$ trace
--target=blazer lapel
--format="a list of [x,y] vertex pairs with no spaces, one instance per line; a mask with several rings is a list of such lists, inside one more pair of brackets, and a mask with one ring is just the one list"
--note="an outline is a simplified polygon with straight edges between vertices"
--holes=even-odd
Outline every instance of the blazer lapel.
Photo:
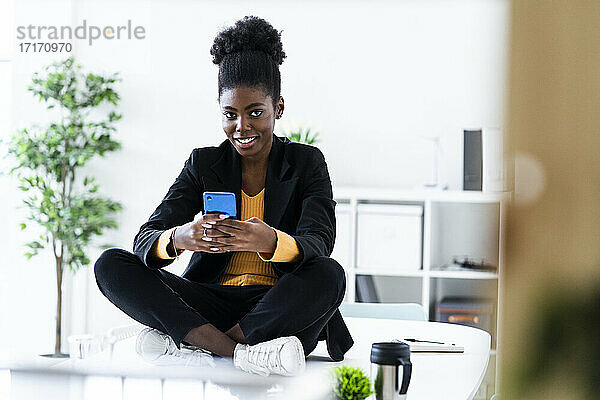
[[294,177],[290,178],[285,175],[292,169],[285,156],[285,142],[290,140],[286,138],[280,138],[273,134],[273,143],[269,158],[265,186],[265,200],[263,221],[270,226],[275,228],[279,228],[283,215],[289,204],[297,183],[299,177]]
[[[269,157],[265,183],[264,206],[264,212],[263,221],[274,228],[278,228],[284,213],[289,203],[299,178],[295,177],[290,178],[286,176],[291,167],[285,158],[284,141],[290,140],[286,138],[280,138],[273,134],[273,142]],[[241,218],[241,158],[229,140],[225,140],[220,146],[224,150],[221,156],[214,164],[210,166],[213,176],[202,176],[205,191],[227,191],[235,193],[236,201],[237,219]]]

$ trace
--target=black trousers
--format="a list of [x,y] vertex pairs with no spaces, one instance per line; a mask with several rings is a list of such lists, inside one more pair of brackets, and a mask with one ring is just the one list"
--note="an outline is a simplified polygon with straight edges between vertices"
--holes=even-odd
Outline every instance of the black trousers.
[[96,262],[94,270],[99,289],[112,303],[136,321],[169,334],[178,346],[191,329],[209,323],[224,332],[239,323],[247,343],[251,345],[283,336],[297,336],[303,344],[305,355],[313,351],[319,340],[325,340],[322,330],[343,300],[346,282],[344,270],[337,261],[329,257],[321,256],[309,260],[293,273],[287,273],[280,277],[274,286],[264,285],[235,286],[195,282],[161,269],[149,269],[134,253],[118,248],[111,248],[103,252]]

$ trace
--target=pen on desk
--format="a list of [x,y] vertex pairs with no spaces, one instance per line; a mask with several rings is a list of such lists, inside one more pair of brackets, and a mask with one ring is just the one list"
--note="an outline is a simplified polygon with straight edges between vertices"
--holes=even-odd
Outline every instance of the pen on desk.
[[[442,342],[430,341],[424,340],[420,340],[412,338],[406,338],[405,341],[414,342],[432,343],[439,344],[446,344]],[[454,345],[456,344],[452,344],[450,345]]]

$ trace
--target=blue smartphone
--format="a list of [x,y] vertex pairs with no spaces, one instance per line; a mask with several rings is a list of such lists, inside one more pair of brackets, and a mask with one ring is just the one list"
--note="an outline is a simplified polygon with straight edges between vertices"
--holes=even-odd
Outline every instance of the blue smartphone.
[[236,217],[236,201],[235,194],[231,192],[204,192],[203,195],[204,213],[224,213],[235,219]]

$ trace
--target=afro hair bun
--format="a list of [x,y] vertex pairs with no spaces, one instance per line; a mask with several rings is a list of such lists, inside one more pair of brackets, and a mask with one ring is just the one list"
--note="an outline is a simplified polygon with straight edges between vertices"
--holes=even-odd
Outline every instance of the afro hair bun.
[[282,48],[281,35],[270,23],[263,19],[255,16],[247,16],[237,21],[234,25],[223,30],[217,35],[211,48],[210,53],[213,57],[213,63],[219,65],[225,56],[229,54],[244,51],[261,51],[267,54],[273,61],[277,65],[281,65],[286,55]]

